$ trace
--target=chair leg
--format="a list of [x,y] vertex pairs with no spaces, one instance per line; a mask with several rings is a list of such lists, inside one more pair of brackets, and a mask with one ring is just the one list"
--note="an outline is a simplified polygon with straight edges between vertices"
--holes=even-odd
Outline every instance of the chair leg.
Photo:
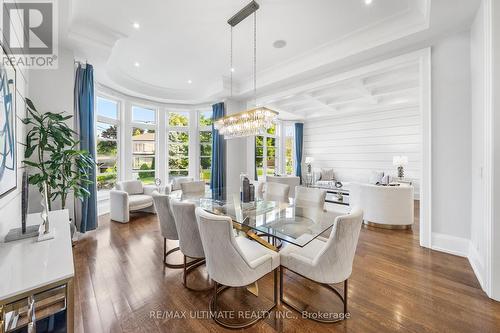
[[279,274],[280,286],[279,290],[280,298],[280,302],[283,302],[283,295],[284,287],[283,278],[284,268],[282,265],[279,270],[280,271]]
[[279,267],[275,269],[273,275],[273,281],[274,285],[273,294],[274,304],[277,305],[278,301],[278,273]]
[[343,303],[343,313],[330,313],[338,316],[329,316],[334,318],[326,318],[316,315],[312,315],[307,311],[305,309],[301,309],[290,301],[285,299],[284,294],[284,283],[283,276],[285,267],[281,266],[280,269],[280,299],[281,303],[286,305],[296,311],[304,315],[308,318],[318,322],[327,323],[334,323],[339,322],[345,320],[347,315],[348,315],[347,308],[348,282],[347,278],[344,282],[344,295],[342,296],[337,289],[327,284],[319,283],[301,275],[295,272],[294,273],[300,276],[318,284],[323,287],[335,293]]
[[167,252],[167,240],[168,239],[164,238],[164,243],[163,250],[164,248],[163,254],[164,252],[163,261],[165,266],[169,268],[176,269],[180,269],[184,267],[184,264],[172,264],[167,262],[167,257],[171,254],[175,252],[180,250],[180,248],[178,247],[172,249]]
[[348,313],[347,306],[348,308],[348,280],[347,278],[344,282],[344,315]]
[[212,298],[209,304],[209,310],[213,320],[218,324],[223,327],[233,329],[238,329],[247,328],[253,325],[259,321],[264,318],[265,314],[269,312],[274,309],[277,305],[278,289],[278,267],[273,271],[274,281],[274,286],[273,293],[274,303],[270,308],[263,311],[257,311],[260,313],[259,316],[248,321],[243,323],[229,323],[224,321],[218,313],[217,299],[218,295],[232,287],[226,286],[221,286],[219,289],[219,284],[214,281],[214,290]]
[[187,278],[188,274],[192,272],[193,270],[202,265],[205,264],[205,258],[194,258],[194,260],[188,263],[187,260],[188,257],[184,255],[183,276],[183,284],[186,289],[193,291],[206,291],[210,290],[213,286],[210,286],[206,288],[196,289],[189,286],[188,287]]

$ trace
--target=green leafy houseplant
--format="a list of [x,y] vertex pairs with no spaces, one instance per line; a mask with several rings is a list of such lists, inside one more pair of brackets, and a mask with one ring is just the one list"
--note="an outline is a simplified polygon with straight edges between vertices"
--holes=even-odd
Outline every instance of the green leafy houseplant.
[[60,113],[39,113],[30,99],[26,98],[27,111],[30,115],[21,122],[30,127],[26,137],[26,148],[23,163],[32,168],[29,183],[36,186],[42,192],[44,182],[48,184],[49,210],[53,201],[60,197],[62,210],[66,207],[66,202],[71,189],[77,198],[83,199],[91,195],[87,189],[88,185],[94,183],[94,179],[89,179],[88,171],[94,167],[95,162],[89,152],[77,149],[79,142],[74,138],[76,134],[65,122],[73,116]]

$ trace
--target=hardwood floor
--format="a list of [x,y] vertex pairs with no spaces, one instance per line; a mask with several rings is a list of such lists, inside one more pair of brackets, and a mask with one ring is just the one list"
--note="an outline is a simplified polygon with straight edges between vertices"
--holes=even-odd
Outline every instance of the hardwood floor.
[[[467,259],[425,249],[418,245],[418,222],[412,231],[395,231],[363,227],[361,233],[349,285],[349,310],[352,318],[337,324],[321,324],[306,319],[281,304],[269,317],[246,330],[250,332],[312,332],[316,331],[337,332],[500,332],[500,303],[490,300],[480,288]],[[155,214],[135,214],[127,225],[109,221],[109,215],[101,216],[99,229],[88,233],[74,246],[75,274],[75,332],[213,332],[226,331],[204,315],[208,308],[211,292],[191,292],[182,286],[182,271],[163,268],[163,244]],[[285,277],[286,293],[302,304],[313,304],[323,311],[341,312],[341,305],[324,289],[289,273]],[[240,306],[271,300],[272,274],[258,281],[261,297],[257,298],[243,290],[231,290],[222,297],[223,305]],[[207,284],[205,271],[202,267],[190,277],[190,286]],[[179,311],[170,314],[188,318],[168,318],[168,311]],[[203,318],[190,318],[196,314]]]

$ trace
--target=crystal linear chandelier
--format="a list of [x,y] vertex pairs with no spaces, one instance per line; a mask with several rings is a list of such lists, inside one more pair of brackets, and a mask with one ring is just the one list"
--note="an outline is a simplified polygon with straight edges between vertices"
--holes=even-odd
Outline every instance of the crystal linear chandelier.
[[278,113],[267,108],[263,107],[259,107],[227,116],[216,121],[214,125],[221,135],[224,135],[225,139],[234,138],[238,138],[248,136],[261,135],[265,133],[268,129],[272,127],[278,114]]
[[[225,139],[239,138],[249,136],[262,135],[276,123],[278,112],[269,109],[265,107],[259,107],[255,106],[254,108],[241,112],[225,116],[215,121],[214,126]],[[230,66],[231,94],[231,98],[233,94],[233,27],[234,27],[253,13],[254,43],[253,73],[254,93],[254,104],[256,105],[257,92],[256,85],[257,80],[256,61],[257,48],[256,19],[256,12],[259,7],[258,2],[252,1],[227,21],[231,28]]]

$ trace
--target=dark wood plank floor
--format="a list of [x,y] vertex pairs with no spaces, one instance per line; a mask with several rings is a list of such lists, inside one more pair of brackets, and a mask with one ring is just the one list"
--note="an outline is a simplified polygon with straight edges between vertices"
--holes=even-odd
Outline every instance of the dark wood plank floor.
[[[280,304],[277,309],[280,318],[275,317],[276,313],[246,330],[250,332],[312,332],[316,331],[337,332],[500,332],[500,303],[488,299],[481,289],[467,260],[463,258],[421,248],[418,241],[418,222],[412,231],[393,231],[370,228],[362,229],[350,281],[349,300],[350,319],[338,324],[320,324],[303,318]],[[99,229],[88,233],[73,247],[76,271],[75,294],[75,332],[212,332],[227,331],[207,318],[189,318],[194,315],[203,316],[208,307],[211,292],[192,292],[181,286],[182,270],[165,269],[162,263],[163,242],[155,215],[137,213],[128,224],[112,223],[107,215],[101,217]],[[322,288],[287,273],[286,280],[287,292],[299,302],[314,304],[309,310],[341,311],[340,305]],[[224,306],[255,303],[255,297],[240,289],[228,293],[222,300]],[[271,297],[272,277],[267,275],[259,283],[261,298],[264,302]],[[203,267],[190,276],[190,284],[201,286],[205,283],[206,274]],[[167,317],[168,311],[179,311],[178,316],[186,315],[187,319]],[[160,318],[155,311],[160,311]]]

